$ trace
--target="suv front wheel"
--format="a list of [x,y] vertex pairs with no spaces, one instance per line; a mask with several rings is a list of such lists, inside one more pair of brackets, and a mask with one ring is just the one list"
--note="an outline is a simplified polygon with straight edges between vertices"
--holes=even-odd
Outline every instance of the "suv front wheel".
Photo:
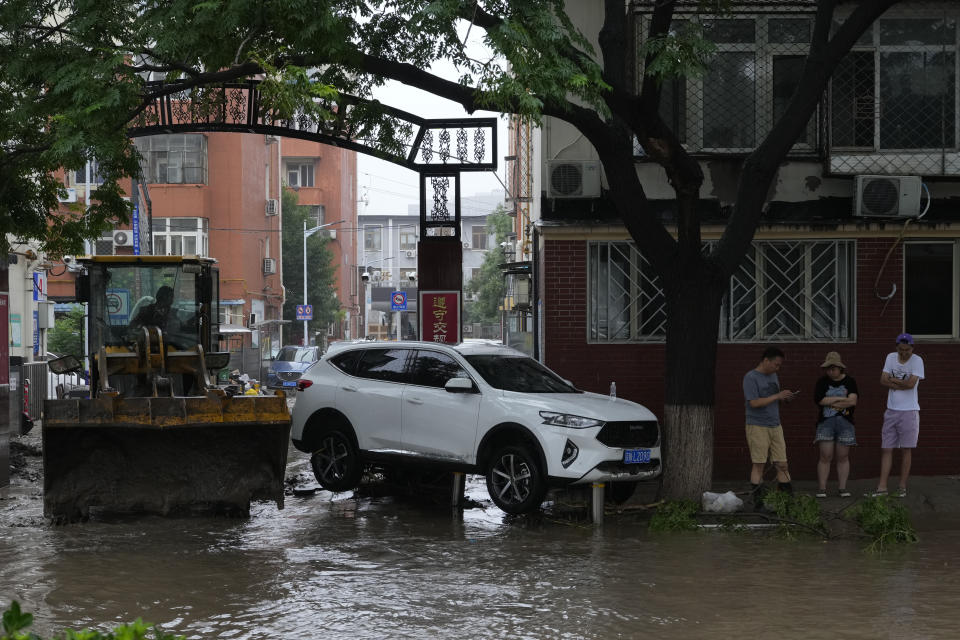
[[496,505],[505,512],[511,514],[522,514],[537,510],[542,502],[547,489],[545,478],[537,460],[527,447],[515,445],[500,446],[494,453],[486,472],[486,479],[488,492]]
[[311,464],[316,480],[324,489],[334,492],[346,491],[357,487],[362,475],[362,465],[357,451],[349,435],[339,428],[334,428],[324,433],[320,439],[320,447],[311,455]]

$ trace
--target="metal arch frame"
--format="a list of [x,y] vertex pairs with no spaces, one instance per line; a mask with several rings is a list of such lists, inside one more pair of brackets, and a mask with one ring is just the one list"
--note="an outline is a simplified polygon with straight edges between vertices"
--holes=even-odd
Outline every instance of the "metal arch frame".
[[[133,119],[127,131],[131,138],[161,134],[203,132],[237,132],[280,136],[318,142],[374,156],[420,173],[440,173],[444,174],[497,170],[497,118],[451,118],[429,119],[374,101],[341,93],[336,100],[324,104],[335,117],[328,121],[301,115],[288,119],[277,119],[261,105],[258,79],[242,82],[222,83],[190,89],[176,89],[177,85],[159,81],[146,82],[146,94],[155,96]],[[470,163],[464,156],[433,151],[430,146],[431,132],[467,128],[481,131],[490,138],[490,157]],[[410,139],[406,153],[357,142],[358,133],[376,141],[376,132],[371,130],[371,123],[351,119],[350,114],[358,107],[378,114],[382,118],[391,118],[394,124],[408,128]],[[198,93],[206,99],[198,102],[193,99]]]

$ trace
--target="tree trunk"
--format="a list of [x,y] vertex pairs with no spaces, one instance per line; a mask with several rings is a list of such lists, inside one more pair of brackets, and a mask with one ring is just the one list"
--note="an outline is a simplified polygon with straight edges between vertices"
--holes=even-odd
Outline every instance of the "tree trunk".
[[699,265],[686,274],[682,269],[667,290],[667,323],[665,395],[663,438],[664,471],[662,489],[663,497],[669,499],[687,498],[698,499],[703,492],[710,489],[712,480],[715,372],[720,307],[724,288],[719,276],[707,263],[699,261]]

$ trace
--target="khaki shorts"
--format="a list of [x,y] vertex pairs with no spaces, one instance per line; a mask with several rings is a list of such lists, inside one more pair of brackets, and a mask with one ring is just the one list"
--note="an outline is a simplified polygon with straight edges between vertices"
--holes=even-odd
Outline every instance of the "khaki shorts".
[[756,464],[766,463],[768,459],[773,462],[787,462],[786,449],[782,426],[771,427],[747,424],[746,429],[746,436],[752,462]]

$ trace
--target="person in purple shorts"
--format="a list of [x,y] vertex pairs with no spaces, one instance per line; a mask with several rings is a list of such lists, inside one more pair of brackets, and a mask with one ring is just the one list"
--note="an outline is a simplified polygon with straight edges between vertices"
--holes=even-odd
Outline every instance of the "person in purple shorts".
[[906,332],[896,337],[897,351],[887,355],[881,378],[881,385],[888,388],[887,404],[882,429],[882,447],[881,470],[877,488],[874,495],[886,495],[888,479],[892,468],[893,449],[900,448],[901,456],[898,496],[905,498],[913,451],[917,444],[919,431],[918,383],[924,376],[924,363],[920,356],[913,353],[914,338]]

